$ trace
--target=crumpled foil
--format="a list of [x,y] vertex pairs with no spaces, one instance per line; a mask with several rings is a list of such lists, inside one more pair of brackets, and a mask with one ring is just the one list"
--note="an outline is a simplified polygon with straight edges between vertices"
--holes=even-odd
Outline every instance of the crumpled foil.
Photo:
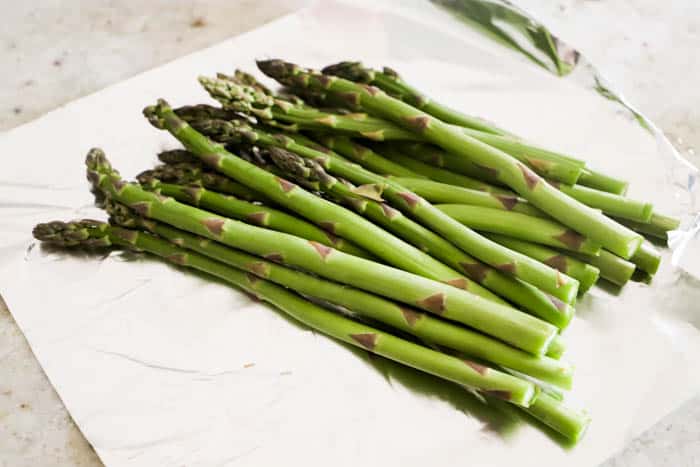
[[[0,179],[0,282],[4,298],[40,363],[74,419],[107,466],[207,465],[360,465],[588,466],[597,464],[700,390],[700,377],[695,364],[700,348],[700,277],[699,218],[692,194],[698,171],[681,158],[653,124],[641,116],[578,54],[552,38],[558,59],[525,46],[519,27],[507,29],[518,47],[505,48],[438,6],[422,2],[391,3],[324,1],[248,33],[143,74],[68,105],[0,137],[3,166]],[[79,255],[37,245],[30,235],[32,225],[46,220],[105,216],[93,207],[82,164],[87,149],[99,144],[127,178],[156,162],[155,153],[178,145],[169,135],[151,128],[140,115],[141,109],[162,96],[177,106],[209,100],[194,78],[238,67],[254,71],[254,58],[281,57],[315,68],[341,59],[360,59],[372,66],[389,65],[431,96],[490,120],[528,139],[585,158],[595,167],[631,181],[630,196],[653,201],[660,212],[683,217],[683,227],[673,235],[661,269],[651,284],[632,283],[620,290],[599,285],[579,301],[575,320],[566,334],[571,348],[565,356],[576,364],[575,386],[566,401],[589,410],[594,420],[585,439],[573,450],[509,406],[485,406],[457,386],[354,349],[317,334],[230,287],[138,254]],[[540,43],[546,28],[525,35]],[[536,67],[519,46],[546,65]],[[509,15],[494,16],[502,29]]]

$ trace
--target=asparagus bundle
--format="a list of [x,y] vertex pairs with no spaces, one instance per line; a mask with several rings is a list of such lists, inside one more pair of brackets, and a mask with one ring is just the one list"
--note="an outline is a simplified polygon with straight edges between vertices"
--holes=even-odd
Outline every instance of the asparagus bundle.
[[199,104],[173,109],[163,100],[143,111],[153,126],[168,131],[186,147],[159,153],[162,164],[139,174],[138,184],[124,182],[100,150],[91,150],[86,161],[88,178],[98,199],[110,216],[110,225],[96,221],[55,222],[37,225],[33,234],[41,241],[74,248],[122,247],[148,252],[185,267],[201,270],[251,293],[321,333],[470,388],[488,399],[501,398],[521,408],[568,439],[578,441],[589,423],[588,416],[566,407],[550,388],[570,389],[573,384],[573,365],[561,359],[567,344],[559,332],[572,323],[577,295],[587,292],[600,277],[622,287],[628,280],[654,277],[662,256],[639,232],[664,240],[679,221],[655,212],[651,204],[625,198],[626,182],[590,169],[583,160],[531,144],[482,119],[464,114],[425,97],[391,70],[373,71],[351,61],[324,68],[325,75],[277,60],[258,62],[259,69],[288,87],[286,94],[277,94],[242,71],[199,80],[223,108]]

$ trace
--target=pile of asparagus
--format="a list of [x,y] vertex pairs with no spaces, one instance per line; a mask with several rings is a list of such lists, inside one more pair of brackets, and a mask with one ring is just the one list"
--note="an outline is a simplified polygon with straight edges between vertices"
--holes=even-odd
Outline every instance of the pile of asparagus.
[[99,149],[89,151],[86,172],[99,204],[109,213],[109,223],[89,220],[40,224],[33,231],[38,240],[68,247],[136,249],[208,273],[247,291],[324,334],[461,385],[488,403],[494,397],[513,403],[574,443],[580,439],[590,421],[587,414],[564,405],[561,391],[572,388],[573,367],[561,357],[567,347],[561,333],[571,323],[577,298],[602,278],[619,287],[634,277],[648,281],[659,268],[660,255],[641,234],[663,239],[679,222],[655,212],[652,205],[624,197],[628,183],[587,167],[584,161],[528,143],[484,120],[451,109],[422,95],[389,69],[375,71],[353,62],[342,62],[317,72],[276,59],[257,62],[261,71],[284,86],[276,94],[245,72],[200,79],[200,83],[220,105],[196,105],[172,109],[163,99],[143,112],[153,126],[170,132],[185,147],[160,153],[161,164],[138,175],[137,182],[125,182]]

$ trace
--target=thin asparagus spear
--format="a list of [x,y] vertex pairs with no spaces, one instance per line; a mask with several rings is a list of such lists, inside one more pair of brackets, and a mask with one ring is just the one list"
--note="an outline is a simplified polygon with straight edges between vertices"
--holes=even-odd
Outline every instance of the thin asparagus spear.
[[[407,271],[437,280],[468,286],[473,283],[457,272],[353,212],[343,207],[323,199],[284,179],[231,154],[220,144],[214,143],[196,131],[176,115],[167,103],[159,102],[158,106],[148,108],[144,111],[154,126],[167,129],[177,138],[194,154],[201,158],[208,166],[265,195],[276,203],[302,216],[335,235],[346,239],[390,264]],[[245,135],[250,130],[244,129]]]
[[[95,191],[117,202],[124,204],[143,216],[164,222],[181,229],[272,260],[298,267],[325,277],[403,302],[452,320],[461,322],[536,355],[544,354],[557,331],[555,326],[507,306],[500,305],[463,290],[410,273],[341,252],[329,247],[297,237],[231,220],[144,190],[138,185],[125,183],[108,162],[102,151],[93,148],[86,159],[88,177]],[[190,141],[189,150],[195,150],[202,145],[209,147],[210,143],[200,136]],[[182,122],[175,131],[194,131]]]
[[310,223],[284,212],[265,206],[248,202],[207,190],[198,186],[186,186],[163,183],[143,173],[137,177],[142,186],[147,189],[156,191],[165,196],[172,197],[181,202],[189,204],[235,219],[274,230],[287,233],[323,244],[352,255],[373,259],[373,256],[364,250]]
[[634,264],[615,255],[606,250],[601,250],[598,256],[579,255],[571,252],[564,253],[539,245],[495,234],[490,237],[495,241],[502,243],[508,247],[555,267],[578,279],[582,289],[586,290],[596,282],[598,276],[620,286],[625,285],[630,279],[635,270]]
[[379,175],[390,176],[388,175],[415,178],[427,178],[416,173],[403,165],[391,161],[378,154],[368,147],[357,143],[347,136],[331,134],[316,133],[313,136],[317,141],[326,147],[337,152]]
[[245,253],[168,226],[161,223],[140,218],[123,206],[111,206],[109,210],[112,215],[110,220],[124,227],[145,229],[180,246],[291,289],[298,293],[320,299],[346,308],[360,315],[372,318],[402,331],[419,337],[428,342],[449,347],[495,364],[504,366],[535,378],[566,389],[571,387],[573,370],[570,364],[547,357],[536,357],[461,326],[455,325],[364,291],[319,278]]
[[322,191],[341,203],[351,207],[358,212],[458,271],[462,271],[470,278],[535,315],[563,329],[567,326],[573,315],[573,307],[553,297],[548,296],[532,286],[507,276],[469,256],[442,238],[382,202],[380,193],[372,192],[370,197],[363,195],[363,190],[353,186],[348,182],[341,181],[326,173],[320,165],[311,159],[305,159],[278,148],[270,148],[270,157],[290,178],[304,186],[311,186],[317,191]]
[[403,177],[390,177],[395,181],[430,202],[437,204],[463,204],[515,212],[531,216],[549,218],[546,214],[530,205],[526,200],[515,195],[507,195],[470,189],[442,183],[431,180],[407,178]]
[[390,147],[386,147],[381,154],[390,160],[405,167],[422,176],[435,181],[453,185],[459,187],[501,194],[513,194],[510,190],[490,184],[481,180],[437,167],[433,166],[395,151]]
[[579,185],[571,185],[559,184],[555,182],[550,182],[561,191],[584,204],[595,209],[599,209],[606,214],[615,217],[640,222],[649,222],[652,216],[653,208],[652,204],[634,200],[629,198],[598,190]]
[[[263,147],[279,147],[319,162],[328,172],[359,185],[374,185],[382,187],[384,193],[391,204],[409,214],[450,241],[465,252],[502,271],[515,276],[568,303],[575,299],[578,282],[545,265],[502,247],[469,229],[440,211],[420,197],[389,179],[378,175],[359,166],[338,158],[331,153],[318,151],[300,144],[283,134],[273,134],[235,122],[219,120],[194,120],[190,123],[211,138],[224,143],[247,141]],[[201,154],[207,156],[220,150],[178,117],[162,100],[158,106],[148,111],[160,115],[160,117],[186,146],[192,146],[186,139],[195,138]]]
[[477,165],[466,159],[452,156],[450,154],[438,147],[424,142],[406,141],[391,141],[382,143],[375,143],[373,147],[381,154],[385,154],[390,151],[396,154],[403,154],[421,162],[458,173],[493,184],[497,184],[498,180],[493,171],[481,166]]
[[572,199],[545,182],[529,168],[507,154],[467,135],[421,111],[389,96],[377,88],[361,85],[338,77],[323,75],[280,60],[264,60],[257,63],[263,73],[286,85],[304,87],[345,96],[349,102],[414,131],[445,150],[483,166],[497,170],[500,181],[563,224],[601,243],[604,247],[625,258],[630,258],[642,242],[641,236],[592,209]]
[[364,67],[360,62],[340,62],[340,63],[328,66],[323,69],[323,74],[339,75],[349,80],[373,85],[383,90],[389,95],[402,100],[447,123],[476,129],[493,134],[508,134],[505,130],[499,129],[493,124],[481,118],[468,115],[443,105],[429,98],[409,85],[392,69],[384,67],[382,72]]
[[489,208],[462,204],[440,204],[435,206],[460,222],[475,230],[500,234],[527,241],[596,256],[601,248],[599,244],[571,230],[552,220],[529,216],[524,214]]
[[159,165],[154,168],[143,172],[140,176],[146,176],[155,178],[164,182],[186,185],[199,185],[211,190],[235,196],[248,201],[268,201],[264,195],[230,179],[217,173],[206,170],[202,164],[198,159],[197,162],[176,162]]
[[[323,112],[308,106],[293,103],[269,94],[261,93],[256,89],[231,79],[201,77],[200,82],[212,97],[220,101],[225,108],[250,114],[270,125],[276,126],[290,131],[309,130],[342,132],[347,135],[361,137],[376,141],[401,140],[424,140],[423,136],[410,132],[390,122],[360,113],[346,115]],[[545,160],[545,150],[534,148],[530,152],[539,151],[536,158],[524,150],[513,151],[513,156],[519,159],[533,170],[551,179],[571,184],[575,183],[581,172],[582,163],[574,163],[560,158]],[[498,136],[454,126],[456,131],[465,132],[477,139],[500,140]],[[521,147],[522,143],[510,141],[506,138],[508,147]]]
[[166,241],[139,231],[114,227],[93,220],[69,223],[54,222],[35,226],[34,236],[41,241],[68,246],[106,246],[115,245],[145,251],[168,260],[177,265],[195,269],[217,277],[244,290],[269,303],[308,326],[329,336],[412,367],[502,398],[516,405],[530,406],[538,392],[533,384],[500,371],[446,355],[378,330],[345,317],[314,304],[276,284],[191,251],[186,250]]
[[668,240],[668,232],[677,229],[680,225],[680,220],[667,216],[656,213],[653,213],[648,223],[635,222],[623,219],[619,219],[619,222],[624,224],[634,230],[650,236],[664,240]]
[[594,189],[622,196],[626,194],[628,187],[628,182],[614,178],[586,167],[582,172],[577,182],[579,184]]

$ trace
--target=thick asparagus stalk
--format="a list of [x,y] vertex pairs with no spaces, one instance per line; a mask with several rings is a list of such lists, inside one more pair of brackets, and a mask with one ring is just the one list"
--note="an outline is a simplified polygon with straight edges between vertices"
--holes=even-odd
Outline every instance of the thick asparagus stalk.
[[[412,305],[454,321],[461,322],[536,355],[544,354],[558,329],[550,324],[507,306],[500,305],[463,290],[410,273],[341,252],[329,247],[297,237],[231,220],[144,190],[138,185],[125,183],[99,150],[93,149],[87,157],[88,177],[96,191],[115,201],[126,205],[145,217],[161,221],[190,232],[263,257],[310,271],[327,278],[351,285]],[[195,151],[202,146],[211,144],[201,137],[190,141],[189,149]],[[194,131],[178,119],[181,123],[176,131]],[[214,166],[220,165],[223,154],[217,161],[209,160]]]
[[[298,143],[283,134],[271,134],[261,130],[222,120],[192,120],[192,125],[218,141],[227,143],[245,140],[264,147],[280,147],[307,158],[317,160],[328,172],[359,185],[376,185],[382,187],[385,196],[391,204],[409,214],[450,241],[465,252],[502,271],[515,276],[568,303],[575,299],[578,282],[545,265],[502,247],[469,229],[440,211],[420,197],[395,182],[339,158],[332,153],[318,151]],[[206,140],[188,125],[184,127],[187,131],[180,131],[181,125],[187,125],[162,103],[151,111],[169,117],[164,120],[178,137],[187,145],[186,138],[196,138],[202,154],[211,154],[218,150],[209,143],[207,147],[202,146]]]
[[459,271],[463,271],[467,276],[533,314],[563,329],[567,326],[573,315],[573,307],[553,297],[548,296],[534,287],[505,275],[469,256],[439,236],[403,215],[402,213],[381,202],[380,193],[372,192],[372,198],[364,197],[362,188],[358,189],[347,182],[342,182],[326,173],[320,165],[313,160],[305,159],[280,149],[270,148],[271,159],[292,179],[306,186],[313,184],[314,189],[324,192],[345,205],[350,206],[358,212],[436,258]]
[[184,203],[191,204],[216,213],[252,224],[278,231],[287,233],[323,244],[352,255],[373,259],[373,256],[364,250],[308,222],[286,213],[269,207],[251,203],[214,192],[198,186],[186,186],[163,183],[152,177],[143,173],[137,177],[139,181],[146,189],[155,190],[164,196],[168,196]]
[[604,249],[600,251],[598,256],[587,256],[569,252],[565,253],[540,245],[500,235],[494,234],[489,237],[513,249],[552,266],[579,280],[582,290],[586,290],[594,284],[599,276],[617,285],[622,286],[630,280],[635,269],[634,264],[615,255]]
[[504,366],[565,389],[570,388],[573,371],[570,364],[547,357],[536,357],[481,334],[385,299],[378,296],[285,267],[162,224],[136,217],[127,208],[112,207],[112,220],[125,227],[145,229],[178,245],[291,289],[298,293],[320,299],[345,307],[353,312],[379,321],[431,343],[445,346],[498,365]]
[[66,224],[59,222],[37,225],[34,230],[34,236],[41,241],[68,246],[104,246],[115,245],[145,251],[184,267],[192,268],[213,275],[250,293],[321,333],[401,363],[446,379],[504,399],[514,404],[529,407],[538,393],[533,384],[500,371],[440,353],[357,322],[316,305],[272,282],[242,271],[139,231],[114,227],[94,221],[84,221]]
[[529,216],[524,214],[489,208],[462,204],[440,204],[435,206],[460,222],[475,230],[500,234],[527,241],[596,256],[601,248],[599,244],[571,230],[552,220]]
[[461,204],[477,206],[516,212],[534,217],[540,217],[549,218],[546,214],[531,205],[525,200],[515,195],[508,195],[465,188],[430,180],[399,177],[390,177],[395,181],[430,202],[437,204]]
[[335,235],[343,237],[388,263],[404,270],[440,281],[469,286],[469,281],[462,275],[409,244],[392,235],[348,209],[318,197],[298,186],[248,162],[231,154],[220,144],[214,143],[196,131],[176,115],[166,103],[161,101],[159,105],[145,110],[150,121],[157,127],[167,129],[191,151],[212,168],[265,195],[276,203],[302,216]]
[[323,75],[280,60],[264,60],[257,63],[262,72],[283,84],[304,87],[345,96],[349,102],[414,131],[447,151],[499,172],[498,179],[536,206],[565,225],[601,243],[604,247],[625,258],[630,258],[642,242],[642,237],[598,212],[572,199],[547,183],[530,169],[509,155],[469,136],[458,130],[411,106],[389,96],[382,91],[371,86],[364,86],[338,77]]

